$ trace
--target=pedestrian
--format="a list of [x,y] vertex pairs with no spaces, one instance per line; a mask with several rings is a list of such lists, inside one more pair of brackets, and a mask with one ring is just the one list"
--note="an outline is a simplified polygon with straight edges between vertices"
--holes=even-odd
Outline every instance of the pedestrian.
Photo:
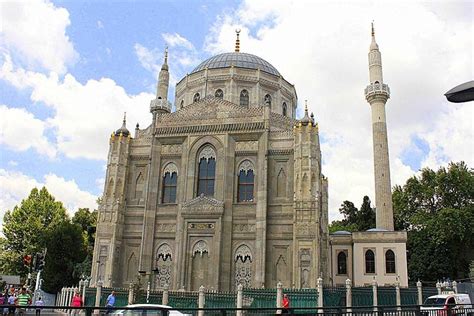
[[112,291],[110,295],[107,297],[106,304],[107,309],[106,314],[109,314],[112,310],[115,304],[115,291]]
[[282,304],[283,309],[282,312],[284,314],[289,314],[290,305],[290,301],[288,295],[286,294],[284,294]]
[[8,315],[11,316],[15,315],[16,308],[15,305],[16,297],[14,296],[14,292],[10,291],[8,299],[8,306],[9,304],[8,311]]
[[[83,305],[82,297],[80,295],[77,290],[74,293],[74,297],[73,295],[71,306],[74,307],[82,307]],[[81,309],[74,309],[73,312],[74,315],[79,315],[81,311]]]
[[27,307],[31,304],[31,296],[27,293],[26,288],[23,287],[21,290],[21,293],[17,296],[16,300],[16,304],[18,307],[18,314],[19,316],[23,316],[26,315],[26,311]]
[[36,312],[36,316],[40,316],[41,312],[41,306],[42,307],[44,306],[44,302],[41,297],[38,297],[38,298],[35,303],[35,305],[36,307],[40,307],[40,308],[36,308]]

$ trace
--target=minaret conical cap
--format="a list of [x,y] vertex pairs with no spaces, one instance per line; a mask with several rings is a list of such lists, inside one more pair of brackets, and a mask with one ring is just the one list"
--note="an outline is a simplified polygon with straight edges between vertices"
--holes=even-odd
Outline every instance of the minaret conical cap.
[[370,50],[378,50],[379,48],[377,42],[376,44],[375,35],[374,26],[374,22],[372,22],[371,26],[371,30],[372,42],[371,40]]
[[125,137],[127,137],[131,134],[130,133],[126,127],[126,112],[124,112],[123,124],[122,125],[120,129],[119,129],[115,132],[115,136],[119,136],[121,135]]
[[164,57],[164,62],[161,68],[161,70],[166,70],[167,72],[169,68],[167,63],[168,61],[168,48],[166,45]]

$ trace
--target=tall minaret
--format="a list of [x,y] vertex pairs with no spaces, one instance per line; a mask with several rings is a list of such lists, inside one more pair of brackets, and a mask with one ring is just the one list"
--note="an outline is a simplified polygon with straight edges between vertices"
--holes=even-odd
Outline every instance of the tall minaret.
[[168,59],[168,48],[165,48],[164,62],[159,73],[157,86],[157,90],[156,99],[152,100],[150,104],[150,111],[153,115],[153,122],[155,122],[157,114],[167,113],[171,112],[171,103],[167,99],[169,84],[169,68],[167,63]]
[[373,145],[374,151],[375,200],[376,210],[376,228],[394,231],[390,171],[386,120],[385,105],[390,95],[390,90],[387,84],[383,83],[381,54],[375,39],[374,27],[372,22],[372,40],[368,56],[369,62],[369,70],[370,84],[366,87],[365,92],[366,99],[370,105],[372,110]]

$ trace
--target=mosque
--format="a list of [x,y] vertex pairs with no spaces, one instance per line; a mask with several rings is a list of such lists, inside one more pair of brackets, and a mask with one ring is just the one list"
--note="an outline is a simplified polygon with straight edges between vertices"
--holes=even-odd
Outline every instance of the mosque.
[[167,51],[159,74],[156,98],[150,102],[151,124],[142,129],[137,125],[134,132],[127,130],[125,118],[122,127],[111,135],[103,197],[99,212],[92,270],[92,284],[102,281],[104,286],[128,286],[139,274],[149,277],[153,288],[196,290],[202,285],[209,289],[224,291],[234,290],[238,284],[248,287],[275,287],[278,281],[285,287],[314,288],[319,277],[323,278],[325,284],[344,284],[348,278],[356,286],[371,284],[374,279],[381,285],[407,285],[406,232],[394,231],[385,107],[390,94],[389,86],[383,82],[381,57],[372,26],[372,41],[369,52],[369,83],[364,92],[372,112],[377,227],[367,232],[328,232],[328,179],[323,175],[318,123],[305,104],[304,117],[296,119],[298,99],[295,87],[271,64],[258,56],[241,52],[238,31],[234,52],[220,54],[205,60],[176,84],[174,106],[168,101],[169,72]]

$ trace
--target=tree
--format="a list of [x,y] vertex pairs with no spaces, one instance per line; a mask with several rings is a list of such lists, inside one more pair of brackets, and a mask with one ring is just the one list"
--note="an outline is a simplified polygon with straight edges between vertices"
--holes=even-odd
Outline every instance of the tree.
[[2,261],[5,273],[10,273],[19,275],[25,278],[28,273],[28,269],[22,264],[22,257],[27,254],[30,255],[43,250],[46,246],[46,238],[49,232],[58,225],[69,220],[66,211],[61,202],[57,201],[49,193],[45,187],[40,190],[34,188],[26,199],[22,200],[20,206],[15,206],[12,211],[8,210],[4,215],[3,231],[5,238],[3,245]]
[[408,230],[408,240],[407,244],[409,277],[413,280],[418,279],[432,281],[446,277],[453,279],[467,278],[469,274],[469,264],[474,258],[474,203],[474,172],[463,162],[458,163],[450,163],[447,169],[442,167],[437,172],[427,168],[422,170],[420,176],[414,176],[408,180],[404,186],[396,186],[393,193],[393,202],[396,228]]
[[75,285],[79,281],[80,277],[74,270],[77,263],[83,262],[87,254],[87,246],[84,242],[83,233],[81,226],[68,222],[64,222],[49,231],[46,243],[48,248],[45,267],[43,273],[43,278],[45,281],[43,287],[46,292],[55,293],[59,291],[64,286],[70,286]]
[[72,219],[72,222],[80,226],[82,230],[84,240],[87,246],[87,254],[85,258],[82,262],[76,264],[74,270],[74,274],[80,276],[85,275],[90,275],[91,272],[93,253],[95,239],[95,235],[97,220],[97,210],[90,212],[88,208],[80,208],[75,214]]
[[339,221],[334,221],[329,225],[329,229],[330,233],[340,230],[344,230],[352,232],[357,231],[365,231],[368,229],[375,227],[375,211],[371,206],[371,202],[369,196],[364,196],[362,204],[360,210],[355,207],[354,203],[346,200],[341,205],[339,212],[345,217]]
[[376,222],[375,210],[371,207],[371,201],[369,197],[368,196],[364,196],[363,198],[363,202],[357,214],[356,221],[357,226],[359,231],[365,231],[371,228],[375,228]]

